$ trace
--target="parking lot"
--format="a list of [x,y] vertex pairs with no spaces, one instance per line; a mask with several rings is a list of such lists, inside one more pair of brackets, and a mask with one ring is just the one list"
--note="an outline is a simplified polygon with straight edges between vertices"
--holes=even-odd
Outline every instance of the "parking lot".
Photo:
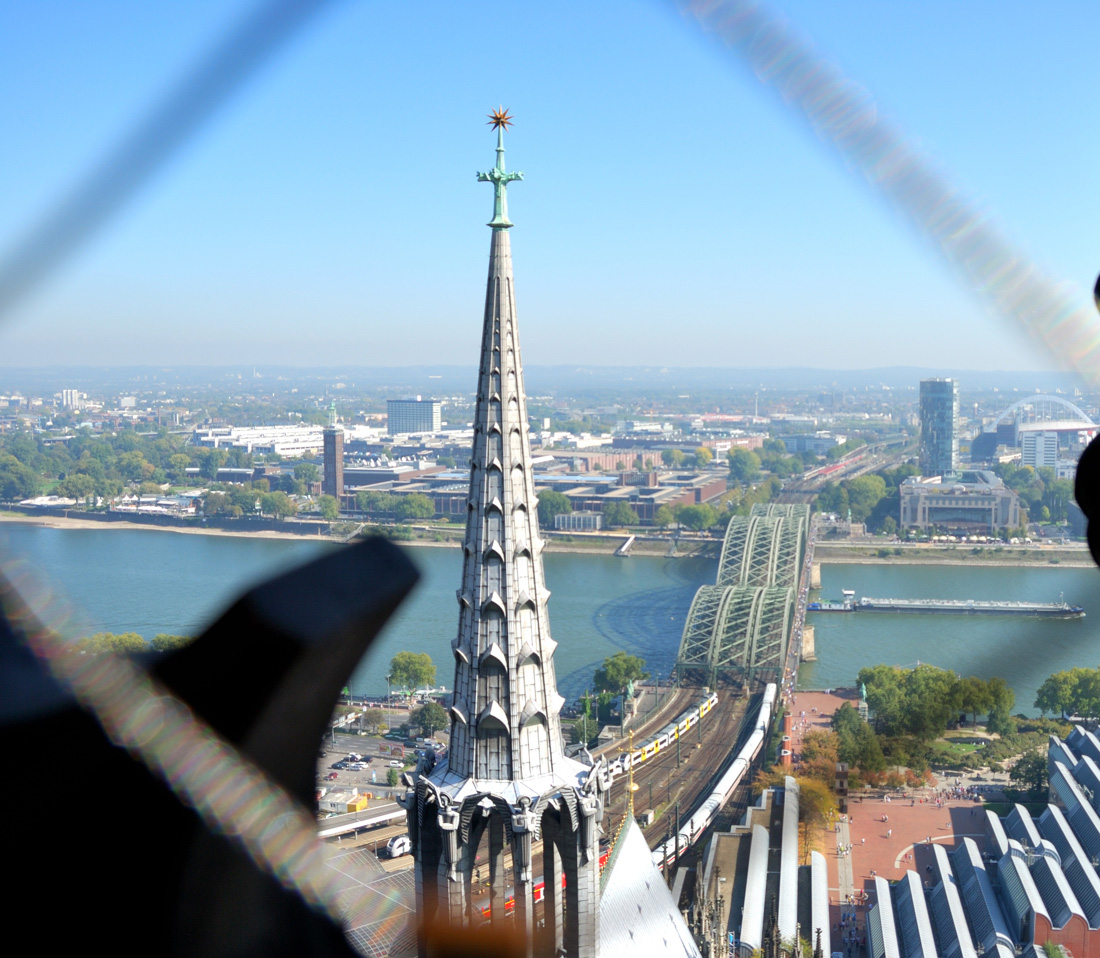
[[[319,754],[316,774],[318,787],[330,788],[354,788],[361,792],[370,792],[377,797],[387,797],[404,792],[404,785],[393,787],[387,785],[387,773],[391,767],[399,771],[414,769],[418,758],[417,751],[427,748],[421,738],[414,746],[409,744],[413,739],[393,740],[379,737],[336,733],[334,743],[331,735],[326,741]],[[434,737],[438,754],[446,754],[447,733],[437,733]],[[348,763],[351,755],[361,755],[362,761]]]

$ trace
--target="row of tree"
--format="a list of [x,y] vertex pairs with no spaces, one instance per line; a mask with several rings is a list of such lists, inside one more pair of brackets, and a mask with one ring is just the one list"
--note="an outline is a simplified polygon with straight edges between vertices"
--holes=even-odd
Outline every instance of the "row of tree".
[[[674,508],[667,505],[658,506],[654,514],[654,524],[661,529],[677,524],[694,531],[700,531],[714,526],[729,518],[707,504],[694,505],[681,505]],[[572,504],[566,495],[553,490],[543,490],[538,497],[538,511],[540,526],[544,529],[553,529],[555,515],[573,513]],[[624,501],[618,500],[605,503],[602,509],[604,525],[608,527],[638,526],[640,520],[637,511]]]
[[878,731],[891,736],[909,735],[925,743],[939,737],[964,714],[971,714],[975,723],[979,714],[988,715],[987,729],[995,734],[1014,731],[1011,712],[1016,700],[1014,693],[1000,677],[984,680],[974,676],[961,678],[950,671],[922,664],[909,670],[883,664],[861,669],[856,681],[866,688],[866,700]]
[[356,494],[356,509],[373,516],[391,518],[401,521],[426,520],[434,517],[436,513],[435,505],[429,497],[420,493],[399,496],[384,492],[368,491],[361,491]]
[[1048,677],[1039,688],[1034,704],[1043,713],[1059,714],[1064,720],[1068,715],[1083,718],[1100,718],[1100,669],[1074,668],[1055,673]]
[[117,633],[100,632],[77,640],[73,644],[74,650],[87,654],[108,654],[125,655],[145,653],[152,651],[167,652],[183,647],[192,641],[193,637],[159,633],[148,641],[138,633],[132,632]]
[[1031,520],[1061,522],[1067,519],[1069,505],[1073,498],[1074,489],[1072,480],[1057,478],[1054,470],[1048,467],[1041,467],[1037,470],[1029,466],[1018,466],[1013,463],[999,463],[992,470],[1005,482],[1006,486],[1016,492],[1020,496],[1022,506]]

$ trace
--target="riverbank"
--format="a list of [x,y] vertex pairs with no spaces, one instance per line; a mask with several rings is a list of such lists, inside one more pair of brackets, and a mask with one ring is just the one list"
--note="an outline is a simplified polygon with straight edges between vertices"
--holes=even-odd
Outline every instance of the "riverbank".
[[323,534],[311,534],[262,530],[238,531],[212,527],[168,526],[122,520],[108,522],[75,518],[71,516],[37,515],[5,512],[0,514],[0,526],[5,523],[14,523],[61,529],[128,530],[144,530],[191,535],[242,537],[268,539],[332,541],[333,537]]
[[[273,529],[235,529],[220,527],[189,525],[164,525],[121,519],[109,522],[76,518],[70,515],[0,512],[0,523],[19,523],[59,529],[142,530],[182,534],[304,541],[343,542],[341,538],[322,532],[314,534]],[[625,539],[624,536],[572,537],[568,540],[548,537],[544,551],[548,553],[612,555]],[[635,540],[631,550],[631,556],[667,557],[669,543],[667,539],[639,539]],[[459,535],[437,540],[430,537],[392,540],[396,545],[456,549],[461,547],[460,530]],[[712,552],[716,555],[720,543],[712,540],[680,541],[675,558],[695,556]]]
[[823,564],[837,564],[947,566],[1028,567],[1061,566],[1071,568],[1094,568],[1095,565],[1085,544],[1026,546],[931,546],[919,543],[885,546],[864,542],[819,542],[815,544],[814,561]]

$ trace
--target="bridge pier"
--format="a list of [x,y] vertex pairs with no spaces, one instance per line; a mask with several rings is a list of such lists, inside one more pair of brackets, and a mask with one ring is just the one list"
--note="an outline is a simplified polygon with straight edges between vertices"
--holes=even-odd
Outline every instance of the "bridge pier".
[[810,625],[804,625],[802,633],[801,654],[801,661],[806,662],[816,661],[814,627]]

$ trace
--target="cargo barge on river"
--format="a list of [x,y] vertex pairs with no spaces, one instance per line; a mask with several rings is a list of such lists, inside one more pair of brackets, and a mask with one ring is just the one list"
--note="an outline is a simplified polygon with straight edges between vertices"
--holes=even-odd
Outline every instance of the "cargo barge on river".
[[982,615],[1005,615],[1068,618],[1082,618],[1085,614],[1083,607],[1061,601],[1056,603],[1043,603],[1016,601],[960,600],[948,599],[862,598],[856,601],[852,590],[844,590],[842,601],[828,601],[812,602],[807,605],[807,612],[861,612]]

